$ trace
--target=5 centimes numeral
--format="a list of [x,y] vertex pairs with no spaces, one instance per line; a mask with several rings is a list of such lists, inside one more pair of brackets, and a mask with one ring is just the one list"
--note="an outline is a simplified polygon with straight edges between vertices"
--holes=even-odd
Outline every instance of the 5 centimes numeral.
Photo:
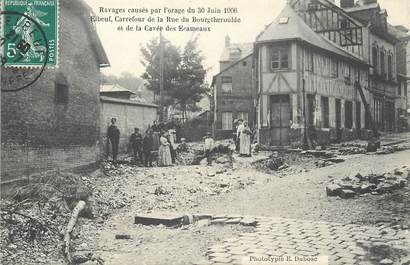
[[2,7],[3,27],[1,39],[2,55],[2,66],[18,66],[41,67],[45,66],[52,67],[57,65],[57,55],[56,51],[58,31],[57,17],[58,7],[58,0],[2,0]]

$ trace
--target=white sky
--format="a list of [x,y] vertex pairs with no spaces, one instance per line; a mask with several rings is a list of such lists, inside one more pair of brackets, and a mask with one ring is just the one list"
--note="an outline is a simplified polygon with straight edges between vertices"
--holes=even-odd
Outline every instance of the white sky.
[[[210,68],[208,75],[208,82],[219,69],[219,58],[224,46],[225,35],[229,34],[232,42],[252,42],[260,31],[275,18],[284,6],[287,0],[169,0],[85,0],[97,14],[102,14],[98,12],[99,7],[116,8],[161,8],[165,7],[174,8],[183,8],[191,7],[196,9],[200,7],[215,7],[219,8],[230,7],[237,7],[239,12],[236,16],[242,18],[242,23],[238,24],[211,24],[212,31],[200,33],[199,48],[202,50],[205,57],[205,65]],[[117,24],[97,23],[97,30],[110,61],[111,67],[104,69],[103,73],[119,75],[122,72],[126,71],[140,75],[144,72],[144,68],[141,63],[140,45],[143,45],[155,36],[159,36],[158,32],[148,32],[144,31],[130,32],[120,32],[115,29]],[[381,7],[387,9],[389,16],[388,21],[393,25],[402,24],[410,29],[410,0],[378,0]],[[182,47],[192,35],[192,32],[163,32],[164,37],[168,39],[173,43]],[[139,23],[144,25],[147,23]],[[129,23],[132,25],[136,23]]]

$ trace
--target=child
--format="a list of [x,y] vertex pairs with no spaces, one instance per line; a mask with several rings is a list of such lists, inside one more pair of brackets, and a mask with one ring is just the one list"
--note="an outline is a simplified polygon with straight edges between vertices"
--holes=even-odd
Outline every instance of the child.
[[205,138],[205,142],[204,149],[207,160],[208,166],[211,166],[212,164],[212,152],[214,145],[214,141],[212,137],[210,132],[208,132]]

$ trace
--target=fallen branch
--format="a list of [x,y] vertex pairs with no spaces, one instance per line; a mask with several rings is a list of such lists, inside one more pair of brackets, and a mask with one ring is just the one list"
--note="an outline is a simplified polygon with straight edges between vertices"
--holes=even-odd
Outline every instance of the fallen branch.
[[70,254],[70,247],[71,233],[73,230],[76,224],[79,215],[81,211],[85,208],[87,202],[80,200],[75,207],[72,212],[71,217],[67,226],[66,229],[64,236],[64,249],[63,251],[66,258],[69,264],[73,263],[72,262]]

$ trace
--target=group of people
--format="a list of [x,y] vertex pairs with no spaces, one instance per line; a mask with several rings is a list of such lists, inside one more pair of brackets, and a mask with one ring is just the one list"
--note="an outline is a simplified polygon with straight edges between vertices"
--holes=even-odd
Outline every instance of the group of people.
[[236,152],[238,152],[240,156],[250,157],[251,155],[251,146],[253,135],[253,133],[249,126],[247,121],[243,121],[242,119],[234,120],[233,140],[235,144],[235,148]]
[[[133,163],[151,167],[156,157],[158,166],[169,166],[174,164],[175,162],[176,153],[174,148],[176,139],[175,138],[175,130],[171,129],[165,130],[163,126],[159,126],[155,120],[153,125],[148,127],[144,136],[142,136],[139,128],[135,128],[129,139],[128,151],[132,151],[133,157]],[[111,124],[108,128],[107,133],[107,148],[111,147],[112,157],[114,162],[117,161],[119,141],[120,137],[120,131],[116,124],[116,118],[111,118]],[[110,151],[107,149],[107,158]]]
[[[142,164],[147,167],[152,165],[156,157],[158,166],[170,166],[175,164],[176,154],[175,148],[176,136],[176,131],[170,128],[166,128],[162,125],[154,121],[152,126],[148,126],[144,137],[141,133],[139,128],[135,128],[129,139],[129,150],[132,150],[134,164]],[[243,121],[242,119],[238,119],[234,123],[233,139],[235,144],[235,150],[240,156],[251,157],[251,145],[253,138],[253,133],[249,126],[247,121]],[[117,160],[118,150],[120,135],[120,131],[116,125],[116,118],[111,118],[111,124],[108,128],[107,135],[107,139],[111,145],[112,157],[115,163]],[[214,143],[210,133],[207,133],[205,140],[205,152],[209,166],[212,162],[212,151]],[[109,144],[107,142],[107,148],[109,148]],[[109,153],[107,149],[107,158]]]

